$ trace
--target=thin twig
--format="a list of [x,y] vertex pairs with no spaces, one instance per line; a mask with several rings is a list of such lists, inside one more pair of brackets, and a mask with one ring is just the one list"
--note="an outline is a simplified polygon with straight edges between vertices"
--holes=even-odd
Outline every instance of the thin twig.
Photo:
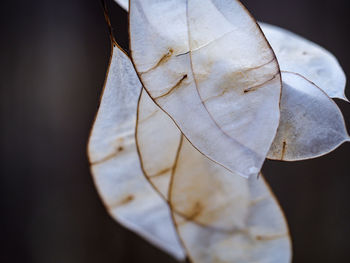
[[103,9],[105,20],[107,24],[110,38],[112,42],[115,42],[115,39],[113,33],[113,29],[110,18],[108,7],[106,1],[107,0],[102,0],[100,1]]

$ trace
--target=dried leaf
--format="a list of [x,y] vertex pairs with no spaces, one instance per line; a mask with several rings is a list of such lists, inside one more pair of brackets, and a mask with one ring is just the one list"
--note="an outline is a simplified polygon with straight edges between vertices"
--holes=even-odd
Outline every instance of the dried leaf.
[[144,177],[141,169],[135,143],[135,130],[138,99],[142,87],[140,83],[129,58],[118,46],[114,45],[109,69],[101,103],[91,135],[88,148],[91,169],[96,186],[103,201],[111,216],[122,225],[137,233],[158,247],[166,251],[178,259],[184,259],[184,253],[176,235],[170,216],[170,212],[167,204],[154,190]]
[[[181,133],[170,118],[155,104],[143,89],[139,103],[138,114],[137,143],[142,163],[145,173],[149,180],[167,201],[171,176],[174,172],[174,178],[172,184],[172,209],[177,213],[200,224],[226,230],[231,230],[239,217],[231,212],[236,210],[237,202],[233,202],[237,196],[243,196],[238,192],[232,192],[235,182],[239,182],[238,176],[233,176],[227,169],[220,168],[226,172],[218,175],[216,173],[218,166],[210,165],[210,162],[203,162],[203,158],[202,154],[193,154],[193,146],[189,147],[182,147],[181,152],[188,151],[182,154],[183,158],[179,159],[178,154],[180,146]],[[249,189],[243,187],[238,190],[245,192]],[[246,206],[245,199],[239,205]],[[227,177],[235,177],[232,179]]]
[[[286,223],[282,212],[264,180],[259,180],[254,177],[248,180],[232,173],[207,158],[199,152],[185,139],[170,118],[155,105],[147,93],[143,90],[139,105],[139,117],[137,133],[139,151],[146,172],[160,173],[166,167],[171,167],[170,172],[155,176],[149,176],[150,180],[164,197],[169,192],[169,201],[172,208],[174,219],[178,228],[179,234],[188,253],[194,263],[231,262],[272,262],[281,263],[290,262],[291,256],[291,244]],[[162,184],[158,184],[159,177],[165,178]],[[169,190],[168,183],[172,184]]]
[[[186,217],[177,213],[173,212],[174,219],[180,237],[193,263],[233,262],[248,263],[254,262],[259,263],[286,263],[291,262],[291,243],[288,228],[282,212],[264,180],[252,177],[248,180],[239,176],[230,174],[227,170],[216,164],[195,150],[185,138],[178,157],[177,166],[173,175],[169,198],[173,211],[181,209],[181,212],[185,212]],[[198,220],[201,224],[196,223]]]
[[346,84],[346,77],[336,58],[328,51],[318,45],[295,34],[279,27],[263,23],[259,23],[264,33],[271,45],[277,57],[282,71],[288,71],[298,73],[314,83],[332,98],[339,98],[347,101],[344,92]]
[[279,103],[281,88],[279,68],[272,50],[254,20],[239,1],[175,0],[161,2],[154,0],[130,0],[130,33],[132,57],[141,80],[155,102],[172,117],[186,137],[205,155],[232,171],[244,177],[257,174],[260,170],[277,130],[279,119]]
[[[285,29],[265,23],[259,22],[259,24],[276,55],[282,70],[299,73],[313,82],[326,93],[330,98],[339,98],[348,101],[344,93],[346,85],[346,76],[336,57],[324,48],[300,36]],[[128,4],[126,0],[125,3],[118,3],[128,12]],[[118,2],[124,2],[120,0],[115,0]]]
[[[222,231],[234,231],[239,226],[243,227],[245,218],[248,216],[249,198],[245,198],[249,195],[248,185],[243,183],[245,179],[231,173],[225,169],[218,165],[214,165],[214,163],[195,150],[191,144],[185,139],[179,153],[173,175],[169,196],[169,200],[174,211],[180,214],[188,220],[194,221],[204,226],[207,226]],[[242,186],[237,189],[237,185]]]
[[282,72],[283,86],[281,104],[281,116],[280,125],[275,139],[268,154],[268,158],[272,159],[288,161],[294,161],[313,158],[326,154],[333,150],[346,141],[350,141],[347,133],[344,120],[341,112],[335,102],[328,97],[325,93],[314,84],[298,74],[294,73]]
[[170,180],[181,138],[181,133],[170,118],[154,103],[147,93],[143,89],[139,102],[138,113],[137,130],[136,135],[138,150],[139,150],[141,163],[145,174],[148,179],[154,186],[159,193],[166,199],[168,198],[168,192]]

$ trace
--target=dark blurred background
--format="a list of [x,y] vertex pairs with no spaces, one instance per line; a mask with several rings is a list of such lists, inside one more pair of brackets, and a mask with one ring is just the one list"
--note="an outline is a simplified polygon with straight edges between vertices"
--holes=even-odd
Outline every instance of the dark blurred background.
[[[108,32],[99,0],[2,0],[0,4],[1,36],[0,47],[0,107],[1,139],[0,157],[1,181],[0,186],[1,238],[0,262],[57,263],[95,263],[176,262],[171,258],[116,223],[108,216],[98,196],[91,179],[86,153],[86,145],[90,129],[96,112],[108,62],[109,50]],[[284,209],[289,223],[294,245],[294,263],[313,262],[323,263],[330,262],[350,262],[350,205],[350,176],[349,169],[350,144],[346,144],[327,156],[318,159],[296,163],[265,162],[264,171]],[[245,4],[257,19],[287,28],[325,47],[336,55],[348,76],[350,72],[349,31],[349,0],[244,0]],[[108,1],[117,40],[127,50],[127,14],[112,1]],[[343,111],[347,123],[350,127],[350,105],[343,102],[336,101]]]

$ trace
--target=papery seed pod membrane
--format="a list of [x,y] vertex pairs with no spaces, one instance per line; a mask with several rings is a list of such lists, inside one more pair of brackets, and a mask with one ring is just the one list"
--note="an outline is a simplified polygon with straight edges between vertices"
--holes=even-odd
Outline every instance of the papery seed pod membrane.
[[227,169],[244,177],[257,174],[260,170],[277,130],[279,119],[279,104],[281,89],[280,71],[274,54],[256,22],[239,1],[177,0],[159,2],[155,0],[130,0],[130,46],[133,60],[143,84],[153,99],[175,122],[189,141],[201,152]]
[[138,99],[142,87],[129,58],[115,43],[112,52],[111,59],[101,103],[91,134],[88,147],[88,152],[94,181],[103,203],[111,216],[122,225],[138,234],[156,246],[180,260],[186,257],[180,244],[170,217],[170,211],[167,204],[157,193],[147,181],[142,172],[135,142],[135,131]]
[[349,141],[349,136],[346,129],[344,119],[340,110],[334,101],[328,97],[326,93],[319,88],[313,83],[296,73],[286,72],[282,72],[283,84],[281,106],[281,118],[280,123],[276,137],[271,147],[268,158],[273,159],[287,161],[296,161],[319,157],[332,151],[344,142]]
[[137,143],[145,173],[148,179],[170,204],[178,233],[191,261],[195,263],[211,262],[265,262],[286,263],[291,261],[291,244],[287,226],[282,212],[267,184],[261,177],[258,179],[253,177],[248,180],[232,173],[209,159],[195,149],[181,134],[171,119],[158,107],[154,103],[145,91],[143,91],[139,103],[138,114]]

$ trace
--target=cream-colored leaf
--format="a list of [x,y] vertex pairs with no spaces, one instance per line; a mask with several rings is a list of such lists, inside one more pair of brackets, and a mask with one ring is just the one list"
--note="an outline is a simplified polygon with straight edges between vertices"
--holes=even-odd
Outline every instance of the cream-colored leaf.
[[291,254],[291,246],[287,227],[283,214],[264,180],[252,177],[248,180],[232,173],[207,158],[199,152],[185,139],[170,118],[155,105],[147,93],[143,90],[139,106],[139,117],[137,133],[139,151],[142,157],[144,169],[148,173],[159,173],[166,167],[171,167],[171,172],[160,176],[166,178],[161,185],[153,179],[160,177],[149,176],[150,180],[166,199],[170,182],[171,184],[168,199],[172,208],[174,219],[178,227],[178,232],[189,255],[194,263],[233,262],[262,262],[285,263],[290,262]]
[[136,134],[137,144],[143,169],[146,176],[160,194],[166,199],[168,198],[168,191],[170,180],[181,138],[181,133],[170,118],[154,103],[147,93],[143,89],[139,102],[138,113],[137,132]]
[[129,229],[137,233],[158,247],[164,250],[178,259],[183,259],[185,255],[179,242],[172,223],[169,209],[167,204],[154,190],[143,175],[140,165],[135,142],[135,130],[138,99],[142,87],[140,83],[129,58],[118,46],[114,45],[110,65],[101,103],[91,135],[88,148],[88,152],[93,176],[98,191],[110,215],[118,222]]
[[[314,83],[332,98],[339,98],[348,101],[344,94],[344,90],[346,86],[346,76],[336,57],[324,48],[300,36],[285,29],[276,26],[261,22],[259,23],[267,39],[271,45],[278,59],[281,69],[282,70],[295,72],[304,76]],[[128,1],[116,0],[118,2],[126,2],[124,3],[118,3],[128,12]]]
[[273,52],[254,20],[239,1],[179,0],[160,1],[152,0],[130,0],[130,33],[132,57],[141,80],[155,102],[170,115],[184,134],[197,149],[210,158],[228,169],[244,177],[257,174],[260,170],[277,130],[279,119],[279,103],[281,88],[279,68]]
[[291,243],[288,228],[282,212],[263,178],[252,177],[248,179],[230,173],[201,154],[184,138],[171,183],[169,198],[178,232],[192,262],[196,263],[231,262],[249,263],[253,262],[260,263],[287,263],[291,261]]
[[330,152],[349,139],[342,114],[336,104],[320,89],[314,84],[298,74],[294,73],[282,72],[283,86],[281,104],[281,119],[277,134],[269,152],[268,158],[277,160],[294,161],[318,157]]
[[129,5],[129,0],[115,0],[116,3],[121,6],[124,10],[128,11],[129,7],[128,9]]
[[318,45],[295,34],[279,27],[263,23],[259,23],[264,33],[275,52],[282,71],[288,71],[298,73],[314,83],[332,98],[339,98],[347,101],[344,92],[346,84],[346,77],[338,61],[330,52]]
[[[291,261],[291,246],[287,227],[282,213],[264,181],[252,177],[248,180],[232,175],[197,152],[185,139],[179,157],[178,164],[181,168],[179,173],[174,173],[174,182],[170,198],[172,206],[180,207],[191,213],[192,217],[186,219],[178,214],[174,213],[174,218],[179,234],[193,263],[232,262],[248,263],[253,262],[269,262],[282,263]],[[193,222],[194,218],[197,222],[203,220],[202,225]],[[192,160],[196,166],[190,165]],[[193,172],[194,168],[200,173]],[[229,229],[221,229],[226,226]],[[192,191],[187,190],[192,187]],[[226,195],[227,200],[223,199]],[[187,173],[183,170],[187,169]]]
[[214,163],[195,150],[191,144],[185,139],[182,144],[176,163],[170,188],[169,199],[172,209],[186,218],[186,219],[194,221],[204,226],[208,226],[223,231],[233,231],[238,227],[244,227],[245,221],[249,211],[249,185],[241,182],[248,182],[246,179],[231,173],[227,170],[218,165],[214,165]]
[[[165,199],[168,199],[168,193],[171,175],[175,173],[172,185],[172,210],[200,224],[226,230],[230,230],[240,217],[231,213],[237,207],[237,202],[230,202],[241,193],[231,192],[232,185],[242,177],[236,176],[232,179],[227,177],[233,176],[229,171],[219,166],[225,173],[220,174],[218,179],[215,176],[215,169],[203,161],[203,157],[200,153],[193,155],[193,146],[189,147],[185,147],[182,151],[188,150],[190,152],[181,155],[182,159],[178,160],[178,152],[180,147],[181,133],[172,120],[155,104],[143,89],[139,104],[138,113],[137,143],[144,171],[149,180]],[[245,199],[238,205],[246,206]],[[243,192],[248,189],[240,188]],[[203,202],[196,202],[201,198]],[[198,192],[203,195],[198,197]],[[196,214],[200,208],[200,213]],[[216,217],[211,219],[211,215]]]

